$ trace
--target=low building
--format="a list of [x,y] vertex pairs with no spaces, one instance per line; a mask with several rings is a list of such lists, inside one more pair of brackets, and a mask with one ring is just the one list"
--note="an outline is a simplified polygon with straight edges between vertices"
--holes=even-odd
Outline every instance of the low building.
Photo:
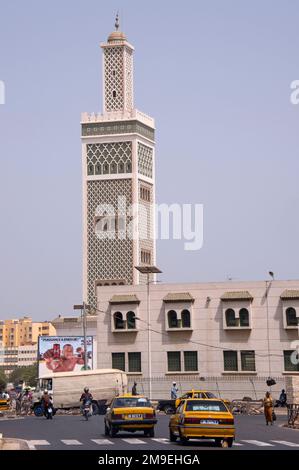
[[[284,388],[284,377],[290,374],[299,374],[299,361],[293,360],[298,347],[299,291],[299,281],[274,281],[175,284],[150,284],[148,299],[147,286],[102,286],[97,288],[98,308],[98,328],[97,343],[99,368],[118,368],[126,371],[139,385],[139,390],[148,393],[151,384],[153,398],[168,396],[172,381],[176,381],[182,391],[192,387],[208,388],[229,398],[240,398],[246,395],[255,398],[260,398],[267,389],[265,382],[268,376],[274,377],[277,383],[273,390]],[[152,373],[149,381],[149,368]]]
[[21,346],[15,347],[6,347],[0,346],[0,368],[7,376],[17,367],[29,366],[34,364],[37,362],[37,358],[38,348],[37,344],[32,344],[30,345]]
[[14,369],[18,366],[18,348],[14,347],[6,347],[0,346],[0,370],[2,370],[7,376]]
[[19,367],[24,366],[28,366],[37,363],[38,348],[37,344],[34,344],[30,345],[18,346],[18,360],[17,364]]

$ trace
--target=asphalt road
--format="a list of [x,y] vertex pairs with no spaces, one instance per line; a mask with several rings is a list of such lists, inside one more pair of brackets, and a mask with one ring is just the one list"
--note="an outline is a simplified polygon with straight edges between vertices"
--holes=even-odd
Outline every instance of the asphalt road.
[[236,426],[236,441],[232,449],[222,449],[216,448],[213,441],[199,441],[191,440],[185,447],[178,443],[170,443],[168,439],[168,427],[169,417],[161,414],[158,418],[158,422],[155,429],[155,438],[144,437],[143,433],[120,433],[114,438],[104,436],[103,416],[94,416],[87,422],[80,416],[55,416],[52,421],[32,416],[19,419],[0,419],[0,433],[7,438],[19,438],[27,440],[33,448],[47,450],[102,450],[113,449],[127,450],[132,449],[145,450],[200,449],[216,449],[220,451],[239,450],[299,450],[299,431],[282,427],[286,420],[286,416],[278,416],[274,426],[265,426],[264,416],[236,416],[235,420]]

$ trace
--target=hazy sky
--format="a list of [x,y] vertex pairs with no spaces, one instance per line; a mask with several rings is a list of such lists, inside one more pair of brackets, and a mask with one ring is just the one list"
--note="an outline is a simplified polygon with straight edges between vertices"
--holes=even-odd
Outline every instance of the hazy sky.
[[158,246],[158,265],[163,270],[162,281],[223,281],[230,277],[240,280],[265,279],[270,268],[281,279],[299,278],[298,162],[299,142],[299,106],[290,104],[290,83],[299,77],[299,2],[264,0],[239,1],[223,0],[214,1],[132,0],[115,1],[89,0],[15,1],[0,0],[0,79],[6,84],[6,105],[0,105],[0,138],[1,174],[0,197],[1,227],[0,318],[16,317],[25,314],[37,319],[51,319],[60,313],[69,314],[82,297],[82,245],[80,112],[102,110],[101,81],[101,52],[99,45],[114,28],[114,12],[120,8],[122,28],[135,48],[135,107],[155,117],[157,130],[157,202],[204,203],[204,246],[199,252],[185,252],[182,241],[159,241]]

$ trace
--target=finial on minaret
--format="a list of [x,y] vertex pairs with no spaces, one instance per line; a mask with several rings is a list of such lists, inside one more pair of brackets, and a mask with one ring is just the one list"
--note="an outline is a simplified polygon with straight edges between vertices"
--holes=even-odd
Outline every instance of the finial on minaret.
[[115,22],[115,26],[117,32],[119,28],[119,13],[117,11]]

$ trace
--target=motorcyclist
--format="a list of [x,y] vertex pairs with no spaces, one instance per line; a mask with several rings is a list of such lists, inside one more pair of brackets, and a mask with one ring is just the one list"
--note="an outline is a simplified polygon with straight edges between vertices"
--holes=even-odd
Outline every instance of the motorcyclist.
[[51,406],[53,410],[53,404],[52,399],[47,390],[45,390],[42,396],[41,401],[42,405],[44,409],[44,413],[47,419],[49,419],[48,409],[50,405]]
[[91,393],[89,392],[89,388],[87,387],[85,387],[80,399],[80,402],[82,402],[81,409],[82,412],[87,401],[89,401],[91,405],[91,403],[93,399],[93,397]]

